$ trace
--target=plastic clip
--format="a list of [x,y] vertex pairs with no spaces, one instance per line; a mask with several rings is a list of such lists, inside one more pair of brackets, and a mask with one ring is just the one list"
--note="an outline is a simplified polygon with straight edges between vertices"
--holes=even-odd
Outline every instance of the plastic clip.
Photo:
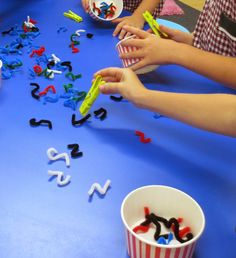
[[85,116],[88,112],[100,93],[99,88],[100,85],[105,83],[100,75],[98,75],[95,79],[91,87],[84,100],[79,109],[80,112],[82,116]]

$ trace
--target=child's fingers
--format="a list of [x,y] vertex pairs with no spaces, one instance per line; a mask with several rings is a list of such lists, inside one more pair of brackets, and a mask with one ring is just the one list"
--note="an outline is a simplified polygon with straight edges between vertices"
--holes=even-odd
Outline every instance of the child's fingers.
[[84,0],[82,1],[82,5],[85,11],[87,11],[89,6],[88,5],[88,1]]
[[144,46],[143,40],[141,39],[131,39],[127,40],[121,43],[123,47],[124,46],[127,46],[140,48]]
[[123,18],[117,18],[111,21],[113,23],[119,23],[123,21]]
[[143,55],[142,51],[139,50],[135,51],[126,53],[122,53],[119,55],[121,59],[136,58],[143,58],[144,54]]
[[124,24],[123,29],[126,30],[128,32],[137,36],[140,38],[144,38],[143,39],[150,35],[148,32],[142,30],[131,26],[125,25]]
[[107,83],[100,86],[99,87],[100,91],[104,94],[119,94],[120,92],[120,83],[112,82],[111,83]]
[[120,22],[116,27],[113,33],[113,36],[117,36],[120,32],[121,31],[123,26],[122,22]]
[[121,39],[125,38],[125,37],[127,33],[126,31],[122,29],[119,35],[119,39],[121,40]]
[[106,76],[102,78],[104,80],[102,81],[109,82],[117,82],[117,78],[115,77],[110,76]]
[[99,75],[103,76],[101,77],[106,77],[121,78],[122,74],[122,70],[121,68],[111,67],[110,68],[106,68],[98,71],[94,74],[94,78],[95,77]]
[[177,34],[175,33],[179,31],[175,29],[172,29],[172,28],[162,25],[160,25],[160,29],[162,33],[163,32],[167,34],[169,34],[167,35],[171,37],[171,38],[175,36]]
[[149,33],[152,34],[153,34],[153,30],[151,28],[145,31]]
[[142,68],[146,65],[144,61],[142,60],[137,63],[129,67],[131,69],[134,71],[138,70],[138,69]]

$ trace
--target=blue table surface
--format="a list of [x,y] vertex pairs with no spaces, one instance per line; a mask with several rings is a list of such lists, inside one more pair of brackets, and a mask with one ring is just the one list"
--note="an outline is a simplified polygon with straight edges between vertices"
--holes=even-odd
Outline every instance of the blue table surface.
[[[236,139],[200,130],[166,117],[155,119],[150,111],[138,109],[127,101],[117,102],[110,100],[109,96],[100,95],[92,108],[92,111],[102,107],[108,110],[108,116],[103,122],[92,115],[90,121],[80,127],[72,127],[70,118],[74,112],[79,117],[79,112],[63,106],[63,99],[56,103],[43,103],[32,98],[30,82],[38,82],[42,89],[51,84],[55,85],[59,92],[63,92],[63,85],[71,82],[64,74],[55,76],[55,80],[48,80],[42,77],[30,81],[27,68],[32,68],[35,63],[35,58],[30,58],[25,47],[21,56],[9,56],[5,58],[20,58],[23,62],[23,68],[10,79],[2,81],[0,92],[0,131],[1,153],[0,171],[1,175],[0,188],[0,258],[66,258],[127,258],[123,228],[120,216],[120,207],[123,199],[131,191],[144,185],[157,184],[172,186],[181,190],[192,196],[201,205],[206,217],[206,228],[196,248],[195,258],[236,258]],[[36,1],[1,1],[0,16],[0,31],[8,30],[14,24],[21,24],[29,15],[38,22],[41,35],[34,40],[34,45],[45,46],[47,55],[54,53],[64,61],[71,60],[73,67],[73,73],[82,73],[82,78],[75,81],[74,87],[87,91],[90,87],[93,73],[102,68],[112,66],[122,66],[114,47],[118,40],[112,36],[114,25],[105,25],[94,21],[83,12],[79,0],[40,0]],[[176,92],[205,93],[236,93],[219,84],[178,66],[171,65],[159,67],[156,71],[140,77],[147,88]],[[78,143],[84,157],[71,160],[71,167],[67,169],[63,160],[49,164],[46,152],[49,147],[54,147],[60,152],[69,152],[66,146],[71,143]],[[80,53],[72,54],[69,46],[70,36],[78,28],[94,34],[93,40],[84,36],[80,38]],[[64,187],[57,187],[55,179],[51,181],[47,173],[49,169],[62,171],[72,176],[71,183]],[[93,182],[99,182],[102,186],[107,179],[111,179],[111,187],[103,198],[96,193],[90,201],[87,193]],[[27,121],[34,117],[38,119],[50,119],[54,125],[52,131],[45,127],[32,128]],[[82,23],[77,23],[63,16],[63,12],[71,9],[85,19]],[[148,144],[142,144],[135,134],[135,130],[140,130],[153,140]],[[0,36],[1,47],[11,42],[15,36]],[[57,33],[60,26],[65,26],[69,31]]]

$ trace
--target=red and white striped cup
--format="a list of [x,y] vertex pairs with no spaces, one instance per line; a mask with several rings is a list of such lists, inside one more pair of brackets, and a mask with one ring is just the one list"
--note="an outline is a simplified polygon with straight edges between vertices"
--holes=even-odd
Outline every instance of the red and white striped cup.
[[[119,54],[123,53],[127,53],[132,52],[137,50],[138,48],[131,46],[123,46],[122,44],[123,42],[133,38],[138,38],[134,35],[126,37],[120,41],[116,44],[116,48]],[[142,59],[138,58],[128,58],[126,59],[121,59],[124,68],[127,68],[137,63]],[[136,74],[144,74],[155,70],[156,68],[157,70],[158,65],[149,65],[135,71]]]
[[[123,201],[121,208],[121,215],[125,228],[126,242],[129,256],[132,258],[192,258],[197,241],[203,232],[205,225],[205,218],[202,210],[198,203],[191,197],[185,193],[177,189],[171,187],[158,185],[152,185],[150,186],[145,186],[137,189],[128,194]],[[155,228],[151,229],[151,227],[147,233],[134,233],[132,229],[145,220],[144,207],[149,207],[150,211],[151,212],[157,215],[168,219],[172,217],[183,218],[183,223],[191,228],[191,231],[194,237],[186,243],[180,243],[175,240],[171,241],[168,245],[157,244],[154,238]]]
[[[123,10],[123,0],[89,0],[88,14],[94,19],[98,21],[110,21],[115,19],[119,17],[121,14]],[[100,8],[99,7],[102,2],[104,2],[108,4],[109,5],[113,3],[116,8],[115,10],[115,14],[111,17],[107,18],[107,19],[100,17],[96,11],[94,11],[94,7],[93,6],[95,2],[96,7]]]

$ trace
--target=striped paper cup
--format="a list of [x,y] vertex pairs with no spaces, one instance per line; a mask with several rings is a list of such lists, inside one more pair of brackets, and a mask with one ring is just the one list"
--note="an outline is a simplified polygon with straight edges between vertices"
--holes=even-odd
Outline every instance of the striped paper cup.
[[[88,14],[94,19],[98,21],[111,21],[119,17],[123,10],[123,0],[89,0]],[[94,9],[94,3],[98,9],[99,7],[100,9],[100,4],[105,2],[109,5],[113,3],[113,5],[117,8],[115,9],[115,13],[112,17],[106,18],[108,19],[99,16],[97,11],[95,10]]]
[[[131,35],[133,36],[129,36],[123,39],[117,43],[116,48],[119,54],[124,53],[128,53],[134,51],[136,51],[138,48],[130,46],[123,46],[122,44],[123,42],[136,37],[135,35]],[[125,59],[121,59],[122,61],[123,67],[127,68],[137,63],[142,59],[139,58],[129,58]],[[157,70],[158,65],[149,65],[135,71],[136,74],[144,74],[155,70],[156,68]]]
[[[193,255],[196,243],[203,232],[205,225],[205,218],[202,210],[198,203],[187,194],[179,190],[167,186],[155,185],[145,186],[137,189],[128,194],[123,201],[121,208],[121,215],[125,228],[126,240],[128,253],[131,258],[191,258]],[[149,207],[150,211],[151,212],[157,215],[168,219],[172,217],[179,218],[179,217],[183,218],[183,223],[181,223],[181,228],[184,224],[190,227],[193,235],[192,239],[184,243],[180,243],[176,240],[172,240],[168,245],[157,244],[154,238],[155,228],[150,228],[147,233],[134,233],[132,229],[141,223],[145,220],[144,207]],[[163,231],[166,228],[162,225],[162,233],[168,233]]]

